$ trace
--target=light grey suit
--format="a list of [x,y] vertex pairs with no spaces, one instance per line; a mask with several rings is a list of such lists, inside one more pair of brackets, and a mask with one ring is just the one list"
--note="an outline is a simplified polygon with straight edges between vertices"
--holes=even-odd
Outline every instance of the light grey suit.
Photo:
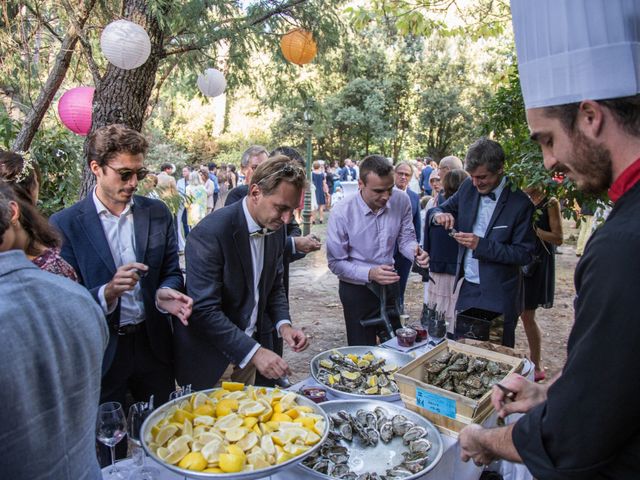
[[42,271],[29,261],[22,251],[12,250],[0,254],[0,366],[0,443],[2,450],[0,457],[1,478],[74,480],[102,478],[95,453],[95,429],[100,389],[102,357],[108,341],[108,330],[100,308],[85,288],[65,278]]

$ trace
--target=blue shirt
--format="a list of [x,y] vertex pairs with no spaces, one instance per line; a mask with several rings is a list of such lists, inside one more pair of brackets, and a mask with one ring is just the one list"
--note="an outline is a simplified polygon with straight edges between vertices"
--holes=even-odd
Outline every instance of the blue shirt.
[[[503,177],[499,185],[492,191],[495,195],[495,199],[491,199],[488,195],[481,195],[478,210],[473,226],[473,233],[479,237],[484,238],[488,226],[495,209],[497,202],[503,190],[506,183],[506,176]],[[466,281],[477,284],[480,284],[479,264],[477,259],[473,257],[471,249],[466,249],[464,259],[464,277]]]
[[424,192],[428,195],[432,195],[432,188],[429,182],[429,179],[433,171],[432,167],[427,165],[423,169],[420,174],[420,186]]
[[219,193],[219,186],[218,179],[216,175],[212,173],[209,173],[209,177],[212,182],[213,182],[214,186],[214,193]]

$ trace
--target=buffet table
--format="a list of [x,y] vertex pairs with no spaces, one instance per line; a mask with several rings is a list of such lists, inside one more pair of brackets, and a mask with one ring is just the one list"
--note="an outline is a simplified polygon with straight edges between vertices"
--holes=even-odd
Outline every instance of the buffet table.
[[[442,434],[444,450],[442,458],[435,468],[420,478],[432,480],[477,480],[485,468],[475,466],[472,461],[464,463],[460,459],[460,447],[457,439]],[[501,473],[505,480],[532,480],[532,476],[523,465],[501,461],[495,462],[485,469]],[[311,480],[319,478],[300,467],[295,466],[287,470],[264,478],[274,480]],[[159,480],[180,480],[185,478],[170,471],[159,464],[155,463],[153,459],[147,457],[147,462],[157,466],[161,473]],[[292,386],[290,390],[297,391],[304,387],[322,386],[311,377],[308,378]],[[493,413],[482,425],[491,427],[496,425],[497,413]],[[417,356],[427,352],[430,348],[426,346],[411,353]],[[128,459],[118,463],[124,467],[132,466],[132,460]],[[327,401],[340,399],[327,390]],[[507,418],[507,424],[516,421],[518,417],[513,415]],[[395,404],[403,406],[401,400],[395,400]]]

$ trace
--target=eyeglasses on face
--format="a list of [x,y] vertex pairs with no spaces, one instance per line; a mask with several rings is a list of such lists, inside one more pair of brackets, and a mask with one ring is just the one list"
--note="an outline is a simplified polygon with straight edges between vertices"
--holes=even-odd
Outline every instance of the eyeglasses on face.
[[119,174],[122,181],[125,182],[129,181],[134,174],[139,182],[142,180],[149,174],[149,170],[144,167],[137,170],[127,169],[129,168],[123,168],[117,169],[107,164],[104,166],[106,166],[114,171]]

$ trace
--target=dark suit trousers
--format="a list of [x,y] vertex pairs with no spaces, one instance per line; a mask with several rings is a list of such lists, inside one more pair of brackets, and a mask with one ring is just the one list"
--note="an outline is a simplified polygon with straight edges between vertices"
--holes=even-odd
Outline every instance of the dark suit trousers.
[[[154,394],[154,405],[157,407],[168,401],[169,395],[175,388],[173,369],[170,363],[162,363],[152,352],[146,329],[142,327],[140,331],[126,335],[118,336],[118,344],[113,362],[102,379],[100,399],[100,403],[113,401],[118,402],[122,405],[126,416],[131,402],[126,402],[132,398],[134,402],[148,401],[150,396]],[[100,462],[103,467],[111,462],[109,450],[106,446],[102,446],[99,453]],[[116,447],[117,458],[126,458],[127,441],[123,440]],[[110,335],[117,335],[113,331]]]
[[397,272],[400,277],[399,284],[399,303],[402,308],[404,308],[404,296],[406,289],[413,262],[406,258],[399,252],[397,252],[394,257],[394,261]]
[[[481,300],[481,290],[479,285],[463,280],[456,305],[456,311],[460,312],[469,308],[481,308],[487,310],[495,310],[485,306]],[[504,327],[502,345],[513,348],[515,345],[515,331],[518,318],[518,315],[509,314],[502,312],[498,312],[503,314],[504,318]]]
[[[358,345],[377,345],[376,337],[386,332],[383,327],[363,327],[359,321],[374,318],[380,316],[380,301],[377,295],[365,285],[356,285],[343,281],[339,281],[339,294],[343,309],[346,327],[348,344],[349,346]],[[387,300],[387,307],[394,305],[397,297],[393,292],[395,288],[388,289]],[[390,315],[390,320],[394,329],[400,328],[400,323],[398,315]]]

